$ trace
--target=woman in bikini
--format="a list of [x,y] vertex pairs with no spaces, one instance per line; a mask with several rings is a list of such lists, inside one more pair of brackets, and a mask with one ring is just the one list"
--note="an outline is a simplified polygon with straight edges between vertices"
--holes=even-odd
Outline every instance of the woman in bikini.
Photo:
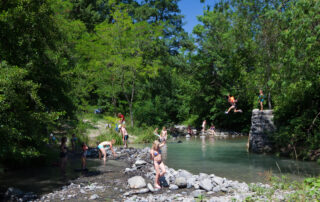
[[107,157],[105,147],[109,148],[107,147],[109,147],[112,152],[114,157],[116,156],[116,155],[113,149],[113,144],[115,144],[115,140],[113,138],[111,142],[110,141],[106,141],[102,142],[98,145],[99,153],[99,159],[101,159],[101,155],[103,155],[104,164],[106,161],[106,155]]
[[[154,167],[156,172],[154,188],[159,189],[161,188],[159,180],[160,177],[164,176],[164,175],[166,172],[165,166],[162,160],[161,152],[160,147],[161,147],[165,144],[163,143],[161,143],[157,140],[155,140],[150,151],[150,156],[151,158],[154,162]],[[161,169],[161,173],[160,171]]]

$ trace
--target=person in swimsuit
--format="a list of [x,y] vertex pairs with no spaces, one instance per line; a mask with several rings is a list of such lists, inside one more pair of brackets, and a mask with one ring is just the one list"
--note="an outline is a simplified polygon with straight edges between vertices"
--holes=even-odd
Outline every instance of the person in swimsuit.
[[85,170],[86,168],[86,157],[88,148],[86,144],[84,143],[82,143],[82,149],[81,162],[81,166],[82,170]]
[[206,129],[206,120],[204,120],[202,124],[202,133],[203,135]]
[[62,137],[61,141],[60,150],[60,167],[63,172],[65,171],[65,169],[67,161],[67,151],[68,153],[66,145],[67,139],[66,137]]
[[[160,147],[161,147],[165,144],[163,143],[161,143],[157,140],[156,139],[153,143],[152,147],[150,151],[150,157],[153,161],[154,162],[154,166],[156,173],[154,186],[156,189],[160,189],[161,188],[159,180],[160,177],[164,176],[164,175],[166,172],[165,166],[162,160],[161,152]],[[161,169],[161,173],[160,171]]]
[[242,110],[241,109],[237,110],[236,104],[237,100],[233,97],[235,96],[231,96],[231,98],[229,94],[228,97],[228,102],[229,102],[231,106],[230,107],[225,113],[226,114],[228,114],[233,108],[235,113],[239,112],[242,113]]
[[262,90],[260,88],[259,93],[259,97],[258,97],[260,105],[260,111],[263,111],[263,104],[265,97]]
[[106,141],[102,142],[98,145],[99,153],[99,158],[100,160],[103,154],[103,159],[105,164],[106,160],[106,155],[107,157],[105,147],[109,148],[107,147],[109,147],[112,152],[114,157],[116,156],[115,152],[114,151],[112,146],[113,146],[114,143],[115,145],[115,139],[112,139],[112,141]]
[[124,145],[125,149],[126,148],[129,146],[127,145],[128,137],[129,137],[126,129],[125,124],[123,124],[120,129],[121,135],[122,133],[122,138]]
[[167,132],[166,127],[163,127],[163,128],[160,134],[160,142],[164,142],[164,145],[166,143],[167,139]]
[[211,125],[210,130],[211,135],[216,135],[215,131],[215,127],[212,123],[212,127]]

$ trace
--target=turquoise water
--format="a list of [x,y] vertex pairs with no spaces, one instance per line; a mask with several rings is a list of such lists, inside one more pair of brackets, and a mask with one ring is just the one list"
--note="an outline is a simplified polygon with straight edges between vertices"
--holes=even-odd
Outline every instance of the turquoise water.
[[[183,138],[177,139],[172,142],[168,142],[167,147],[163,148],[163,157],[167,166],[176,169],[185,169],[195,174],[202,173],[214,174],[221,177],[225,177],[229,179],[247,182],[264,182],[267,174],[272,172],[272,174],[280,176],[285,175],[294,180],[298,180],[304,177],[317,176],[320,174],[320,166],[314,162],[297,161],[290,159],[277,157],[273,155],[254,154],[248,153],[246,149],[247,137],[239,138],[221,139],[194,137],[189,139]],[[179,139],[183,143],[176,143]]]

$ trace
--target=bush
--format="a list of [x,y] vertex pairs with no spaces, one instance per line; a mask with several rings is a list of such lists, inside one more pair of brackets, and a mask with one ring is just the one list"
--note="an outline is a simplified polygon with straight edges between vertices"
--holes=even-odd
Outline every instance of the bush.
[[99,143],[105,141],[112,141],[110,140],[115,139],[116,142],[115,145],[122,145],[122,139],[121,134],[116,132],[117,131],[112,131],[109,133],[104,133],[98,136],[97,139],[97,140]]

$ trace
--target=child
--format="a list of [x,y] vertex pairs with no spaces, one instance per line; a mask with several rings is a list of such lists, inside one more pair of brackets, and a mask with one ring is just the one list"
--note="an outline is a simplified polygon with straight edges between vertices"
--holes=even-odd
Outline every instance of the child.
[[118,114],[118,118],[120,118],[119,123],[121,124],[125,124],[125,118],[123,114],[119,113]]
[[116,155],[113,149],[112,145],[115,144],[115,140],[113,138],[111,142],[110,141],[106,141],[102,142],[98,145],[99,153],[99,159],[101,159],[101,155],[103,155],[104,164],[106,161],[106,152],[105,147],[109,147],[112,152],[114,157],[116,156]]
[[127,146],[128,136],[129,138],[127,131],[125,127],[125,124],[123,124],[120,129],[121,135],[122,133],[122,138],[124,145],[125,148],[129,147]]
[[260,88],[259,93],[260,93],[258,99],[259,99],[260,107],[260,111],[263,111],[263,104],[265,96],[264,95],[262,90]]
[[210,131],[212,135],[216,136],[215,129],[215,127],[213,123],[211,127],[210,126]]
[[[159,189],[161,188],[159,180],[160,177],[164,176],[164,175],[166,172],[164,163],[163,163],[160,149],[164,144],[165,143],[159,144],[161,143],[157,140],[155,140],[150,151],[150,156],[151,158],[154,162],[154,167],[156,172],[154,188]],[[160,171],[161,168],[161,173]]]
[[159,137],[159,141],[160,141],[160,137],[161,138],[159,134],[158,133],[158,128],[156,128],[153,133],[155,134],[153,135],[157,135],[155,136]]
[[86,170],[86,157],[88,148],[86,144],[84,143],[82,143],[82,151],[81,160],[81,164],[82,170]]
[[237,110],[236,103],[237,101],[232,95],[231,98],[229,94],[228,97],[228,101],[231,105],[232,106],[228,109],[229,110],[224,113],[227,114],[228,114],[233,108],[235,113],[239,112],[242,113],[242,110],[241,109]]

